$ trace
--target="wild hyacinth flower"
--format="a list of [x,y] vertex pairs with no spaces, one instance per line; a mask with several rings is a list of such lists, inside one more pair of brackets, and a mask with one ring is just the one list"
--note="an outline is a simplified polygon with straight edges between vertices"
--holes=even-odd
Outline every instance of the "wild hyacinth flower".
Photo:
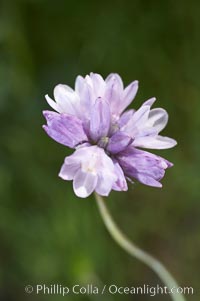
[[[162,263],[135,245],[122,233],[113,220],[102,197],[108,195],[111,190],[127,191],[127,180],[133,182],[135,179],[144,184],[156,187],[162,187],[160,181],[163,177],[166,169],[172,166],[170,162],[158,156],[143,150],[143,148],[152,149],[167,149],[176,145],[176,140],[158,135],[168,123],[168,114],[163,108],[152,109],[155,98],[148,99],[138,110],[125,110],[134,98],[138,89],[138,81],[133,82],[125,88],[119,74],[110,74],[105,80],[98,74],[91,73],[84,78],[79,75],[76,80],[74,90],[66,85],[57,85],[54,90],[55,101],[46,95],[47,102],[57,112],[49,111],[43,112],[47,122],[43,127],[49,136],[60,143],[75,150],[71,156],[66,157],[60,171],[59,176],[65,180],[73,180],[73,187],[77,196],[85,198],[94,191],[99,210],[105,225],[113,238],[126,252],[140,260],[156,272],[165,285],[170,289],[178,288],[178,284]],[[170,295],[174,301],[185,301],[184,295],[175,293]]]
[[134,99],[138,89],[138,81],[134,81],[125,88],[119,74],[111,74],[104,80],[99,74],[91,73],[84,78],[81,75],[77,77],[74,90],[66,85],[57,85],[54,90],[54,94],[55,102],[46,94],[46,99],[49,105],[57,112],[49,111],[43,111],[48,124],[43,126],[48,135],[58,142],[68,147],[75,149],[74,153],[66,158],[58,176],[65,180],[73,180],[73,186],[75,194],[80,197],[87,197],[94,191],[103,196],[107,196],[111,190],[123,191],[127,190],[127,180],[132,181],[137,180],[142,183],[150,186],[161,187],[160,181],[163,177],[166,169],[172,166],[172,163],[156,155],[140,149],[140,148],[157,149],[165,149],[170,148],[176,145],[176,141],[170,138],[158,135],[168,123],[168,114],[164,109],[160,108],[153,109],[151,108],[156,99],[152,98],[148,100],[137,110],[132,110],[124,111]]

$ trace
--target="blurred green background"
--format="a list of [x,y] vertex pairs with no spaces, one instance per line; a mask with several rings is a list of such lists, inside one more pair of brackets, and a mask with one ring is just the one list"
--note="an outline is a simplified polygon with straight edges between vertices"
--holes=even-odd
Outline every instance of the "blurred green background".
[[[130,186],[128,193],[112,192],[107,203],[116,221],[134,242],[161,260],[173,274],[181,286],[193,286],[195,295],[187,296],[187,300],[199,301],[200,295],[200,174],[200,46],[200,1],[183,1],[179,0],[153,1],[144,0],[114,1],[65,0],[61,1],[33,0],[21,1],[1,0],[0,17],[0,125],[1,130],[0,169],[0,301],[19,300],[73,300],[81,301],[94,300],[140,300],[144,301],[153,300],[149,295],[135,296],[127,295],[119,296],[71,295],[67,297],[29,294],[24,293],[25,284],[62,284],[66,286],[89,283],[100,285],[104,284],[116,284],[122,286],[153,285],[162,284],[155,274],[141,263],[125,254],[110,237],[102,222],[93,197],[86,199],[79,199],[74,195],[71,184],[60,179],[57,175],[64,158],[70,151],[49,138],[42,129],[43,119],[41,110],[49,108],[43,96],[47,93],[51,96],[55,84],[64,83],[73,86],[75,78],[78,74],[85,75],[91,71],[101,73],[104,77],[113,72],[119,73],[126,84],[135,79],[140,80],[140,89],[134,104],[138,108],[143,101],[153,96],[157,97],[156,106],[165,108],[170,116],[168,127],[163,133],[178,140],[178,146],[174,149],[157,152],[174,163],[174,167],[167,172],[163,184],[163,189],[152,188],[137,184]],[[169,296],[160,295],[152,298],[159,301],[171,300]]]

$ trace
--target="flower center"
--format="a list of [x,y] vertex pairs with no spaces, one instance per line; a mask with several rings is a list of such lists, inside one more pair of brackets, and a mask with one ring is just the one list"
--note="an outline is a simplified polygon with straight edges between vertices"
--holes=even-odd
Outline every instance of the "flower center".
[[119,123],[112,123],[110,129],[110,135],[112,135],[120,129],[119,125],[117,124]]
[[98,144],[98,146],[102,148],[106,148],[107,145],[109,141],[109,137],[105,136],[104,136],[102,137],[101,137],[97,144]]

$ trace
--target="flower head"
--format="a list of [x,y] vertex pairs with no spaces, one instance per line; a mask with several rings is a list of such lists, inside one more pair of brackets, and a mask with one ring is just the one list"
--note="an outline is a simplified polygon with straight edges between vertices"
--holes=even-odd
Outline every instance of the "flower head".
[[111,190],[123,191],[127,190],[127,180],[133,181],[135,179],[144,184],[156,187],[163,187],[159,181],[163,178],[166,169],[172,166],[172,163],[158,156],[137,148],[160,149],[165,149],[170,148],[176,145],[176,140],[158,135],[166,125],[168,121],[168,114],[164,109],[160,108],[150,109],[155,101],[155,98],[148,99],[138,110],[132,110],[124,111],[134,98],[138,89],[138,81],[134,81],[125,88],[119,74],[111,74],[104,80],[99,74],[91,73],[84,78],[81,76],[76,77],[75,90],[66,85],[57,85],[54,90],[54,94],[55,102],[46,94],[46,99],[49,105],[57,112],[49,111],[44,111],[43,114],[47,121],[47,125],[43,126],[47,134],[56,141],[75,150],[71,156],[66,157],[64,163],[61,168],[59,175],[63,180],[73,180],[73,187],[77,196],[82,197],[87,197],[94,191],[103,196],[107,196]]

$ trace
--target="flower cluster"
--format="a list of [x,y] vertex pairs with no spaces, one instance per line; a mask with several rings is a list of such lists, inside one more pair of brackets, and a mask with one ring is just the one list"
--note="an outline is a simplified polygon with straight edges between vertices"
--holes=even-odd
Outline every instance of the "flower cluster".
[[51,111],[45,111],[43,112],[47,122],[43,127],[48,135],[56,141],[68,147],[75,149],[74,153],[66,158],[61,168],[59,175],[63,180],[73,180],[73,187],[76,195],[84,198],[88,196],[94,191],[103,196],[107,196],[111,190],[123,191],[127,190],[127,180],[132,182],[135,179],[144,184],[156,187],[162,187],[160,181],[163,177],[166,169],[172,166],[172,163],[156,155],[137,148],[160,149],[165,149],[170,148],[176,145],[176,141],[167,137],[160,136],[159,133],[166,125],[168,121],[168,114],[164,109],[160,108],[150,109],[156,99],[152,98],[148,100],[137,110],[130,109],[124,112],[136,95],[138,88],[138,81],[134,81],[125,88],[124,87],[122,80],[118,74],[111,74],[104,80],[99,74],[91,73],[85,77],[77,76],[75,84],[75,90],[71,89],[69,86],[60,84],[55,87],[54,94],[55,102],[46,94],[46,99],[49,105],[57,112]]

